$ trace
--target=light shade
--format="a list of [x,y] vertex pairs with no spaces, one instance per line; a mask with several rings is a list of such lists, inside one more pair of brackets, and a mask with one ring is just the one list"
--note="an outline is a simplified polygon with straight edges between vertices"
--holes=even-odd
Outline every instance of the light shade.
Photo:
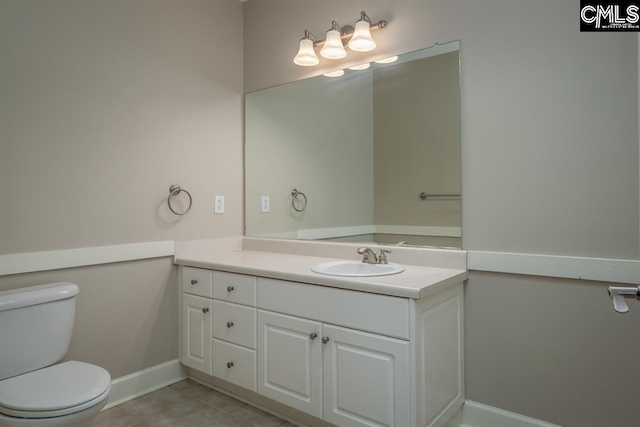
[[382,64],[386,64],[391,63],[397,61],[398,57],[399,56],[392,56],[390,57],[374,61],[375,63]]
[[370,68],[370,63],[365,63],[363,64],[358,65],[350,67],[348,68],[351,70],[365,70],[369,68]]
[[365,20],[359,20],[355,25],[355,30],[353,35],[351,39],[348,44],[349,48],[354,51],[362,52],[366,52],[375,49],[376,44],[371,35],[370,28],[370,23]]
[[341,70],[338,70],[323,74],[323,76],[330,77],[339,77],[344,75],[344,70],[340,69]]
[[294,58],[294,63],[301,66],[313,66],[318,64],[319,60],[314,50],[313,42],[311,39],[305,38],[300,41],[300,46],[299,50],[297,54]]
[[347,53],[342,42],[342,36],[340,32],[336,30],[332,29],[327,32],[326,36],[326,40],[320,52],[321,56],[330,59],[340,59],[345,57]]

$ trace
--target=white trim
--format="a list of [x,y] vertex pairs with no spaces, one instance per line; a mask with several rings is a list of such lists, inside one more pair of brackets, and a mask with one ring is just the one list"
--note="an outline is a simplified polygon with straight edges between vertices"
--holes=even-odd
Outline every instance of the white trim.
[[461,227],[451,227],[429,226],[409,226],[387,225],[375,225],[375,233],[386,234],[409,235],[443,237],[461,237]]
[[294,229],[294,231],[280,232],[276,233],[272,233],[256,234],[250,237],[265,238],[286,239],[296,239],[297,237],[297,233]]
[[[462,426],[485,427],[561,427],[561,426],[511,412],[472,401],[466,400],[462,408]],[[448,423],[446,427],[454,427],[458,423]]]
[[370,234],[375,233],[375,225],[361,225],[359,226],[354,226],[338,227],[326,228],[304,229],[297,231],[297,239],[308,240],[322,239]]
[[174,255],[174,241],[153,242],[72,249],[40,252],[0,255],[0,276],[40,271],[61,269],[92,265],[136,260],[161,257]]
[[[297,236],[283,235],[292,233],[280,233],[281,235],[272,235],[268,237],[284,237],[295,238],[303,240],[309,240],[324,239],[371,234],[384,234],[407,235],[425,236],[446,237],[461,237],[461,227],[420,226],[379,225],[360,225],[341,227],[337,227],[306,229],[297,230]],[[262,238],[267,236],[258,236]]]
[[118,378],[112,381],[111,389],[108,401],[103,410],[105,410],[146,394],[188,378],[184,368],[176,359]]
[[467,269],[475,270],[530,275],[577,279],[633,284],[640,284],[640,261],[630,260],[544,255],[473,251],[468,251],[467,260]]

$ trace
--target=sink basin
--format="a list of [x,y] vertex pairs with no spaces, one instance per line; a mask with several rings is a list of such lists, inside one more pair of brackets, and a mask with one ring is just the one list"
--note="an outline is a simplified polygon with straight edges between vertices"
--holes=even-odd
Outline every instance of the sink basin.
[[337,261],[318,264],[312,267],[312,271],[321,274],[334,276],[357,277],[366,277],[391,275],[400,273],[404,271],[404,267],[401,265],[393,263],[385,264],[370,264],[357,261]]

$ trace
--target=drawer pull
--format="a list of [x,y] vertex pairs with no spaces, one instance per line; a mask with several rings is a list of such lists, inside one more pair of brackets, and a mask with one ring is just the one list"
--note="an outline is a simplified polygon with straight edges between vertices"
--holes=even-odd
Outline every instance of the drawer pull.
[[325,337],[327,336],[323,337],[322,338],[322,343],[325,344],[328,342],[329,342],[329,337]]
[[230,328],[234,326],[234,323],[230,321],[226,323],[227,328]]
[[309,336],[311,340],[312,340],[316,339],[318,335],[316,334],[318,333],[313,332],[315,333],[311,333]]
[[190,281],[191,285],[195,285],[199,282],[195,279],[193,279]]
[[232,286],[228,286],[227,289],[228,292],[230,292],[234,291],[234,287]]
[[209,308],[204,307],[203,309],[202,307],[202,312],[206,314],[208,311],[209,313]]
[[227,368],[229,368],[229,369],[233,367],[234,365],[234,363],[232,362],[228,362],[227,364]]

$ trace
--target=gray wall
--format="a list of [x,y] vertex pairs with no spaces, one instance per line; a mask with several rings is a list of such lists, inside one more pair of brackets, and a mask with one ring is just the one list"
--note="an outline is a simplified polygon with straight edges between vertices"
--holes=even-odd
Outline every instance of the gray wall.
[[[320,66],[311,69],[294,66],[292,60],[305,27],[321,37],[333,19],[344,24],[353,22],[364,8],[373,20],[389,19],[389,27],[374,34],[379,47],[371,57],[383,57],[457,39],[461,40],[463,248],[477,250],[628,259],[639,259],[638,112],[638,38],[636,34],[580,34],[577,1],[448,0],[348,1],[251,0],[244,4],[245,40],[245,90],[259,89],[365,61],[368,54],[348,54],[347,61],[332,65],[322,58]],[[614,314],[604,285],[577,281],[472,272],[466,291],[467,398],[569,427],[639,426],[640,416],[630,398],[637,395],[640,376],[634,368],[620,372],[615,370],[640,354],[634,331],[639,309],[626,317]]]
[[[242,234],[242,5],[236,0],[142,0],[84,1],[76,0],[42,1],[2,0],[0,18],[0,50],[3,54],[0,76],[0,181],[3,185],[0,218],[0,254],[152,241],[203,238]],[[194,197],[192,212],[180,219],[169,212],[166,203],[170,184],[180,184]],[[226,195],[226,214],[213,216],[213,195]]]
[[[153,241],[236,236],[242,234],[242,169],[242,4],[235,0],[121,0],[99,1],[63,0],[0,0],[0,180],[2,187],[0,207],[0,255],[5,254]],[[57,281],[73,281],[80,285],[75,329],[68,358],[96,363],[108,369],[114,378],[177,358],[177,274],[170,258],[150,260],[0,277],[0,290]],[[190,191],[194,199],[192,211],[180,219],[169,213],[166,204],[169,186],[176,183]],[[213,194],[226,195],[226,214],[213,216]]]
[[37,284],[59,282],[70,282],[78,284],[80,291],[77,298],[75,324],[70,349],[64,360],[79,360],[99,365],[108,370],[113,379],[177,358],[178,298],[177,269],[173,267],[171,258],[166,257],[157,259],[60,270],[8,276],[0,276],[0,291]]

